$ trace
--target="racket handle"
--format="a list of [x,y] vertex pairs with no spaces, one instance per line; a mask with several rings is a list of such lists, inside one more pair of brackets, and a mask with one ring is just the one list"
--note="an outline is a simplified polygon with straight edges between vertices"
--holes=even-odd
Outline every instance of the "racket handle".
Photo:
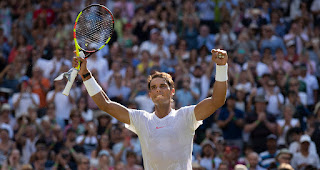
[[71,88],[76,77],[78,73],[78,70],[74,68],[73,68],[69,78],[65,87],[62,93],[63,94],[67,96],[69,95]]

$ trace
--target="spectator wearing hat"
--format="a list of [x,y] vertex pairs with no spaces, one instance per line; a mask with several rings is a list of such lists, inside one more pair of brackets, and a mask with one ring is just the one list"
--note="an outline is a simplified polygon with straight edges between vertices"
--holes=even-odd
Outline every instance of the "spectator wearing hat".
[[9,131],[9,137],[12,138],[13,138],[14,135],[13,128],[16,123],[16,119],[13,117],[12,116],[12,110],[10,105],[6,103],[5,103],[1,106],[0,113],[0,126],[2,127],[6,127]]
[[276,132],[276,121],[275,117],[270,114],[267,113],[266,110],[267,101],[263,95],[256,95],[254,99],[255,105],[254,103],[255,109],[253,112],[248,114],[245,120],[246,123],[244,127],[244,131],[246,132],[250,132],[250,136],[249,143],[251,143],[254,151],[260,153],[266,150],[267,150],[266,142],[267,140],[267,136],[273,133],[274,135]]
[[201,144],[202,148],[201,156],[197,158],[199,162],[199,164],[203,167],[208,170],[212,170],[218,167],[221,162],[221,160],[218,156],[216,152],[216,148],[213,142],[209,141],[207,141]]
[[272,163],[275,162],[275,158],[277,153],[277,136],[273,134],[271,134],[267,136],[267,142],[266,140],[267,150],[265,151],[260,153],[259,156],[261,159],[259,163],[260,166],[267,169],[268,168],[269,168]]
[[157,52],[158,46],[158,41],[160,34],[160,30],[157,28],[153,28],[152,30],[151,28],[150,35],[150,40],[147,40],[143,42],[142,43],[140,47],[140,53],[145,50],[147,50],[151,55],[155,54],[156,50]]
[[316,153],[310,152],[309,153],[310,142],[311,144],[311,139],[309,135],[302,135],[300,138],[300,150],[298,153],[294,154],[293,158],[291,162],[294,169],[302,169],[309,165],[311,165],[319,169],[320,168],[320,164],[319,157]]
[[242,132],[244,124],[244,113],[241,111],[235,108],[236,96],[232,94],[227,98],[226,105],[226,106],[222,108],[221,112],[219,113],[218,122],[217,121],[218,126],[222,129],[223,133],[224,140],[225,140],[227,145],[231,145],[238,146],[240,149],[240,153],[242,150],[243,145],[242,136]]
[[286,164],[291,164],[291,161],[293,157],[293,154],[286,148],[281,149],[277,154],[276,157],[276,163],[278,166],[285,163]]
[[260,166],[259,163],[260,158],[258,154],[255,152],[249,152],[251,153],[247,154],[246,159],[247,163],[246,165],[248,168],[248,170],[266,170],[266,169]]
[[291,63],[292,64],[296,64],[294,63],[298,62],[299,58],[299,55],[297,54],[295,41],[293,40],[288,41],[286,43],[287,51],[287,55],[285,56],[285,60]]
[[234,170],[248,170],[248,169],[245,165],[239,164],[237,164],[234,168]]

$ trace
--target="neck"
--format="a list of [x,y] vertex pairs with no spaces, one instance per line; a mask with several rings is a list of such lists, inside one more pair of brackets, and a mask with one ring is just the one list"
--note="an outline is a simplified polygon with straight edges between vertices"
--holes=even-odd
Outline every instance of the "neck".
[[157,117],[162,118],[168,115],[171,111],[170,101],[168,104],[156,105],[155,106],[155,113]]

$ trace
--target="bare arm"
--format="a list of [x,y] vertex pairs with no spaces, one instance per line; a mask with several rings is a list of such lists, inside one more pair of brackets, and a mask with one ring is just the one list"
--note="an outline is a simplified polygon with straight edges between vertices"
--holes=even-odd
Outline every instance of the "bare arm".
[[[196,120],[203,120],[210,116],[212,114],[225,103],[226,97],[227,85],[227,81],[216,81],[214,84],[212,97],[207,98],[202,101],[196,105],[195,110],[195,114]],[[228,58],[226,51],[220,50],[212,50],[212,57],[214,62],[221,66],[226,65]],[[218,54],[224,55],[223,56],[223,58],[217,58]]]
[[[130,124],[130,120],[128,108],[127,108],[120,104],[115,102],[111,101],[103,90],[102,90],[96,94],[92,96],[91,96],[94,101],[99,108],[100,109],[108,113],[115,118],[120,121],[127,124]],[[78,65],[78,61],[79,59],[82,63],[78,74],[82,77],[83,81],[86,81],[90,79],[91,78],[93,78],[90,72],[87,68],[87,62],[85,59],[75,58],[73,60],[73,67],[75,67]],[[88,74],[86,73],[90,73],[90,75],[84,78],[83,75]]]

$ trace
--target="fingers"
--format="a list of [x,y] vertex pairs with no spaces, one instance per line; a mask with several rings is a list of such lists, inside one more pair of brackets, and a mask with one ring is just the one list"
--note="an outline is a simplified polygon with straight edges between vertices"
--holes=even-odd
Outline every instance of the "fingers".
[[213,49],[212,48],[211,53],[215,55],[216,58],[224,58],[226,56],[227,52],[225,50],[217,49]]

